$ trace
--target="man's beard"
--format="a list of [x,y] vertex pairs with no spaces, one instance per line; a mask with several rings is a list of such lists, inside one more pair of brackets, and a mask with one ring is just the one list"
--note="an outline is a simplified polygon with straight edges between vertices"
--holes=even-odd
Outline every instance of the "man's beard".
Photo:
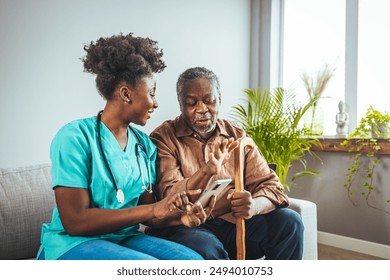
[[[196,132],[200,134],[204,134],[209,133],[215,130],[216,124],[215,120],[211,114],[207,113],[205,115],[198,117],[195,118],[192,123],[192,129]],[[201,127],[196,125],[197,121],[201,121],[202,120],[208,120],[210,123],[210,125],[205,126]]]

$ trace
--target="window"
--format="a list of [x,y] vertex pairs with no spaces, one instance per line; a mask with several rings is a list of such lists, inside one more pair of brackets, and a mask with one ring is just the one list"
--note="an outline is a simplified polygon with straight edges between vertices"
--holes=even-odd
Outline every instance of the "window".
[[358,120],[365,115],[366,108],[370,105],[381,111],[386,111],[390,113],[390,90],[388,82],[390,73],[389,69],[390,65],[390,38],[389,33],[390,19],[389,15],[390,11],[390,1],[386,0],[359,0],[358,57],[358,95],[357,110]]
[[345,46],[345,1],[337,0],[285,0],[284,21],[283,70],[282,86],[288,89],[293,89],[303,100],[307,101],[309,97],[300,75],[304,72],[314,76],[318,70],[326,64],[336,69],[330,81],[322,94],[324,98],[319,101],[324,113],[324,135],[336,135],[336,130],[335,117],[338,111],[338,104],[340,100],[344,101]]
[[309,98],[300,77],[303,71],[315,73],[317,69],[325,64],[335,65],[336,70],[322,96],[330,96],[319,102],[324,111],[324,135],[332,136],[336,134],[335,116],[338,111],[338,103],[341,99],[346,102],[350,119],[350,132],[352,131],[369,106],[371,105],[380,110],[389,112],[390,106],[390,90],[385,82],[388,77],[390,61],[390,38],[387,30],[390,25],[390,0],[281,0],[284,4],[283,29],[283,45],[281,58],[282,72],[282,86],[286,88],[294,88],[302,98]]

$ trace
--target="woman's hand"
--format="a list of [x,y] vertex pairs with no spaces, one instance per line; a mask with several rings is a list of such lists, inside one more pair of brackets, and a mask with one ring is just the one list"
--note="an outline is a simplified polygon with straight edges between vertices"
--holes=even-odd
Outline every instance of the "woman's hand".
[[210,217],[211,213],[214,208],[216,201],[216,197],[212,196],[207,206],[204,209],[200,202],[196,202],[194,205],[190,205],[190,204],[186,206],[186,210],[181,216],[181,220],[182,224],[188,227],[196,227],[206,222],[206,220]]
[[206,171],[211,174],[217,174],[221,171],[223,164],[227,162],[230,157],[231,153],[234,149],[238,147],[239,143],[238,141],[233,138],[228,138],[230,139],[225,139],[222,141],[215,141],[214,144],[213,149],[209,154],[209,160],[206,164]]
[[193,204],[192,204],[187,196],[198,195],[202,192],[199,188],[196,190],[189,190],[186,192],[182,192],[170,195],[160,201],[155,203],[153,209],[154,216],[159,219],[164,218],[174,213],[187,211],[189,205],[191,208]]

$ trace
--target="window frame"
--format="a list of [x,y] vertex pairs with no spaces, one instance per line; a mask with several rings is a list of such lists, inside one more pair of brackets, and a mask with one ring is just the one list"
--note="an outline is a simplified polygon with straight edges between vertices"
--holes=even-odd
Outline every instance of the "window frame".
[[[261,86],[269,89],[283,86],[283,49],[285,0],[251,0],[251,30],[250,73],[250,86],[253,87]],[[358,33],[359,11],[359,0],[345,0],[346,8],[345,57],[345,81],[344,98],[349,116],[349,133],[353,132],[357,126],[357,122],[358,62]]]

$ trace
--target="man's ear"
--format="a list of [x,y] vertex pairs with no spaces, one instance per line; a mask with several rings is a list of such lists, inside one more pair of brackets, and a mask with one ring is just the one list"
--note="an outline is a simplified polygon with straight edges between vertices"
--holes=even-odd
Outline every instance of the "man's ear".
[[131,103],[131,90],[126,86],[121,86],[119,89],[119,93],[120,97],[123,101],[127,103]]

